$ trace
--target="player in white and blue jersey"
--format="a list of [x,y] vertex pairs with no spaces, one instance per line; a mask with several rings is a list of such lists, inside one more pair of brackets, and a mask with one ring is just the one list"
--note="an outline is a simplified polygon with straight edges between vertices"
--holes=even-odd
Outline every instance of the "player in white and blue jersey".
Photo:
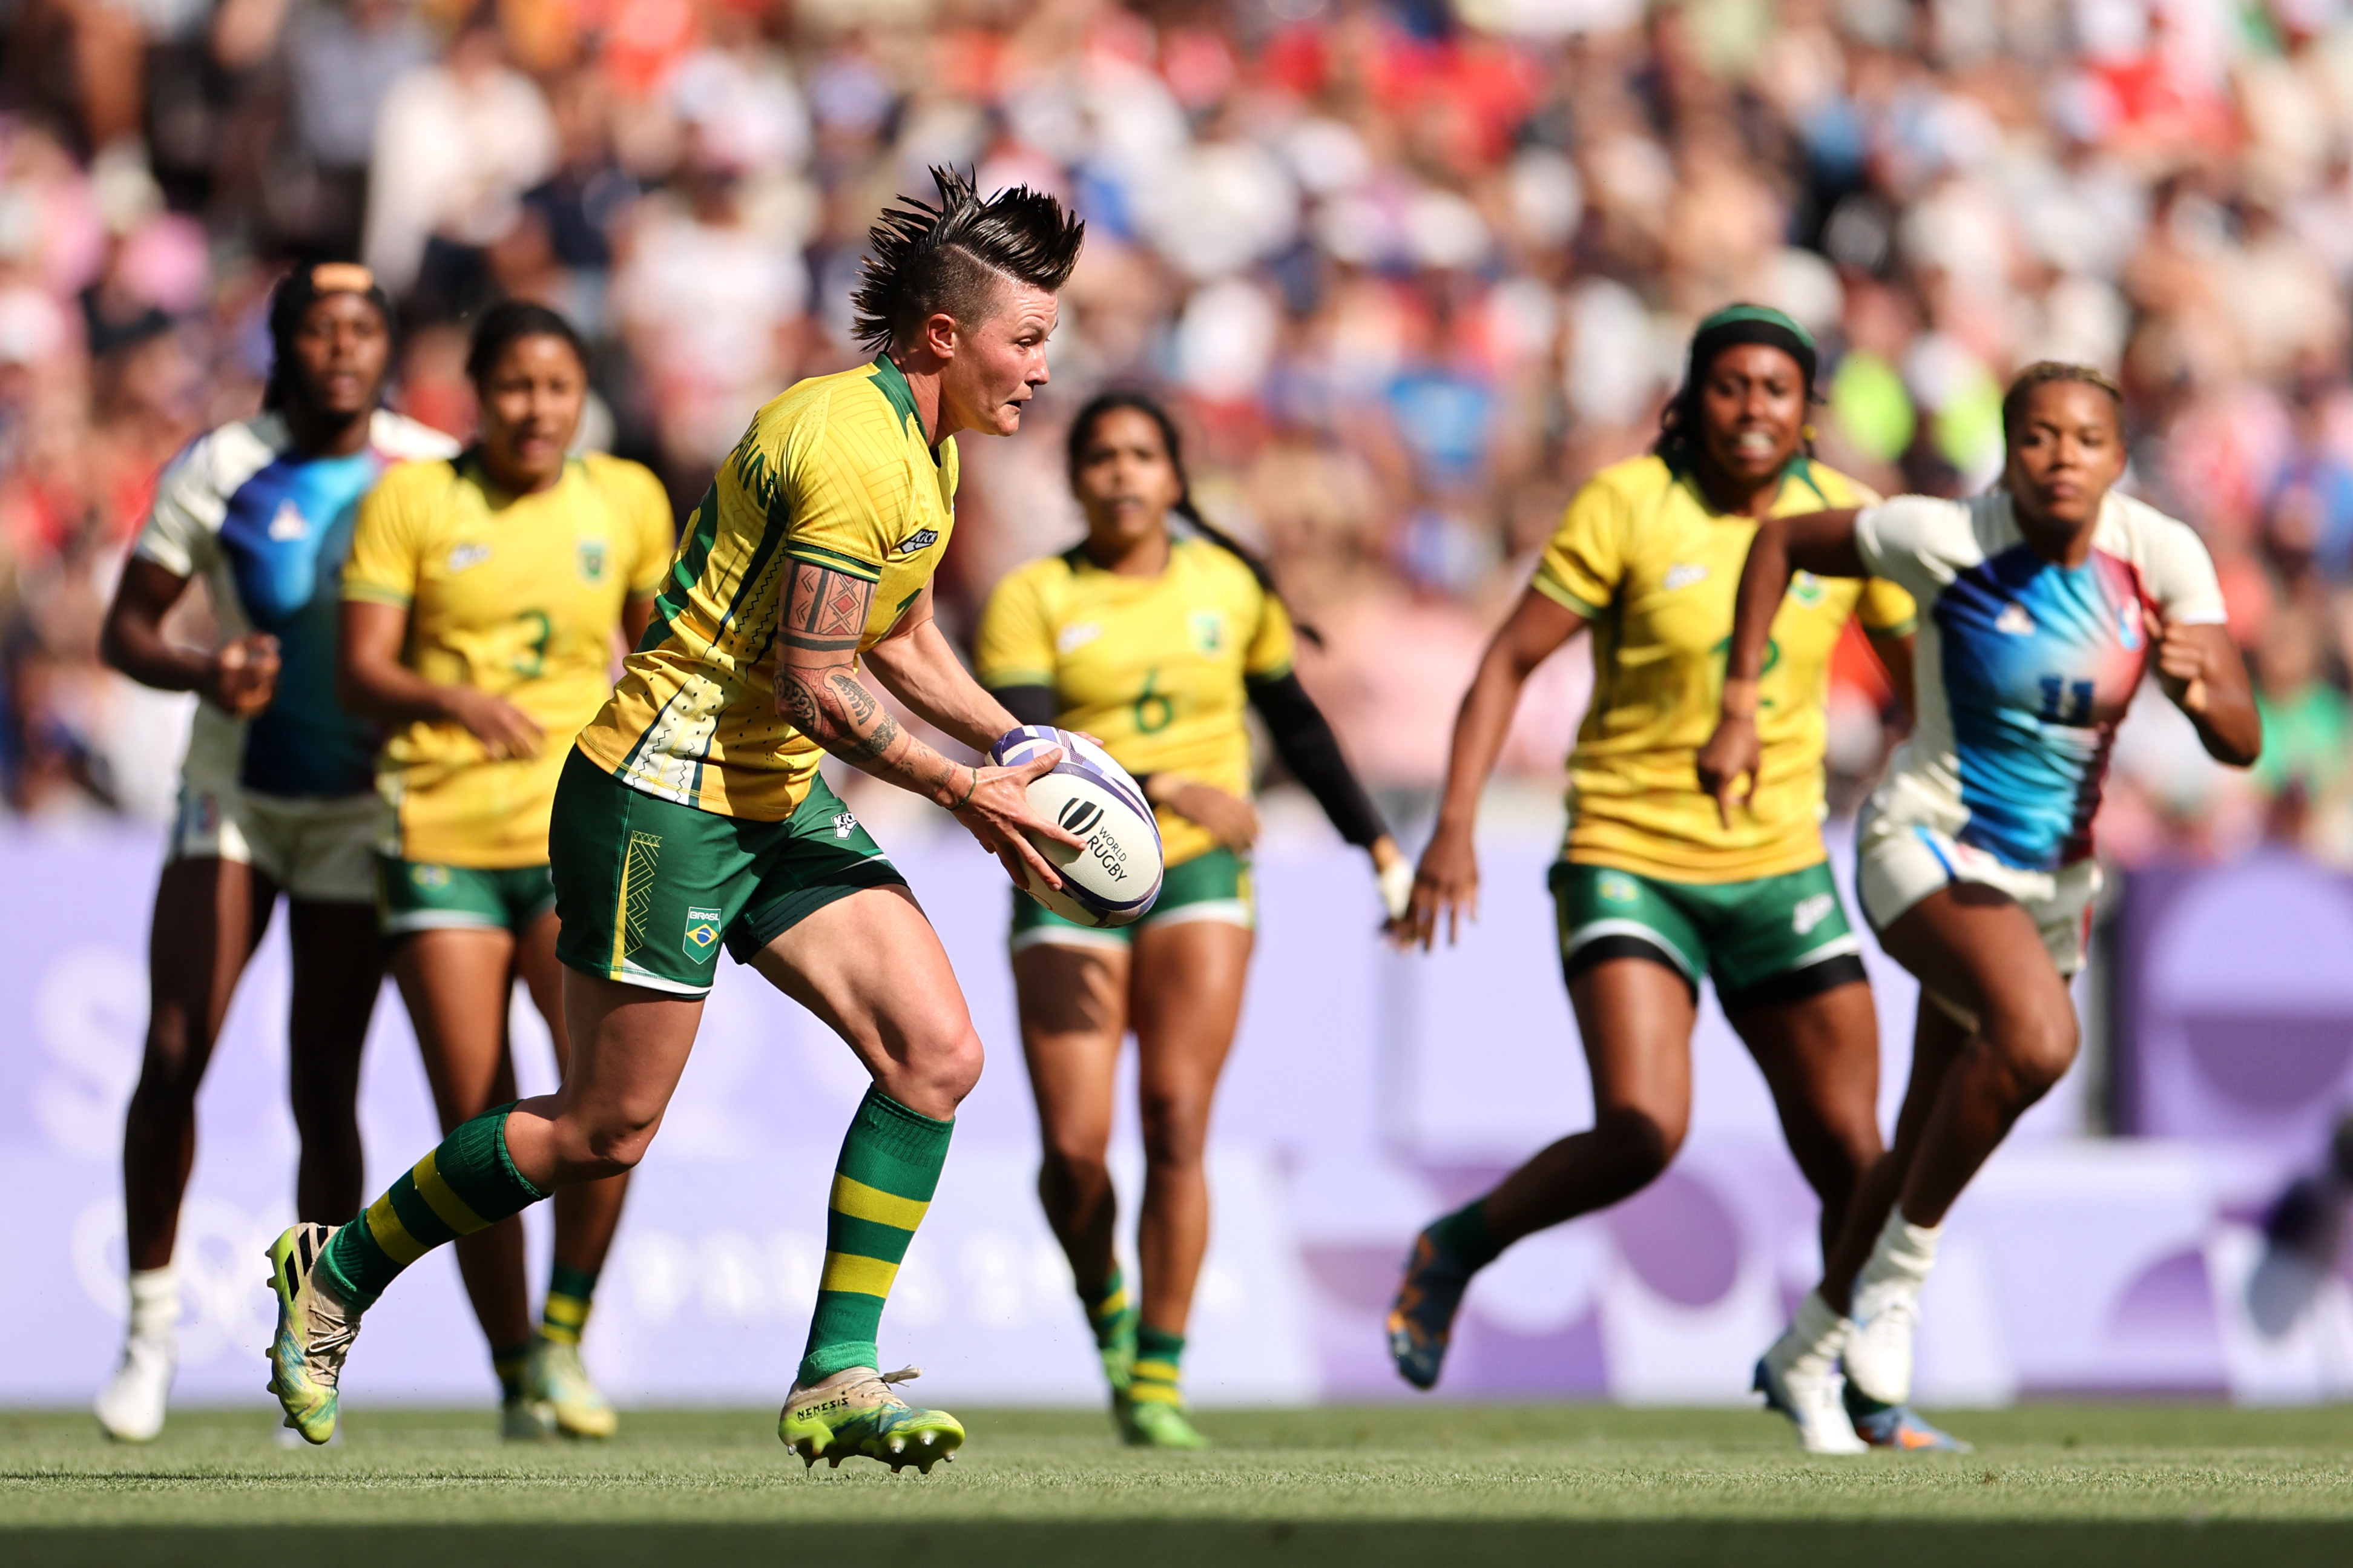
[[[143,685],[199,694],[174,823],[156,895],[151,947],[151,1015],[141,1076],[128,1110],[123,1162],[131,1298],[125,1353],[95,1407],[113,1437],[144,1441],[161,1430],[174,1366],[180,1294],[172,1263],[178,1213],[195,1149],[194,1098],[237,982],[282,892],[289,898],[293,977],[290,1025],[290,1088],[301,1144],[296,1207],[301,1217],[337,1223],[359,1208],[363,1174],[355,1107],[361,1049],[382,974],[370,854],[382,805],[374,787],[375,732],[339,704],[335,684],[341,573],[361,498],[393,462],[450,454],[454,441],[379,407],[392,356],[392,305],[364,267],[332,262],[299,270],[273,293],[269,324],[275,355],[261,412],[202,435],[167,467],[106,620],[101,647],[108,662]],[[175,645],[164,630],[166,616],[195,577],[203,577],[222,641],[209,652]]]
[[1809,1448],[1852,1451],[1869,1439],[1905,1446],[1917,1305],[1947,1210],[2011,1126],[2069,1067],[2079,1040],[2067,980],[2081,967],[2091,904],[2101,884],[2090,833],[2116,730],[2147,671],[2191,721],[2209,754],[2231,767],[2253,764],[2262,728],[2210,556],[2189,527],[2113,490],[2126,463],[2119,391],[2096,369],[2043,362],[2020,375],[2002,405],[2008,461],[1999,488],[1964,502],[1905,496],[1874,506],[1767,521],[1745,567],[1718,731],[1698,757],[1702,780],[1727,814],[1741,809],[1735,787],[1758,756],[1754,717],[1767,629],[1792,572],[1887,577],[1912,592],[1921,609],[1915,662],[1917,726],[1871,800],[1858,834],[1858,898],[1883,947],[1922,982],[1913,1070],[1893,1148],[1853,1202],[1817,1291],[1758,1365],[1759,1390],[1797,1422]]

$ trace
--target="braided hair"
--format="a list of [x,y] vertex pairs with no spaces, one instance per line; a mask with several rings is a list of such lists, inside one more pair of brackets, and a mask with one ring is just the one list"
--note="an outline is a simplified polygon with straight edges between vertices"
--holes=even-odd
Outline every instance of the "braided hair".
[[[1180,494],[1171,510],[1194,533],[1240,560],[1265,595],[1289,609],[1263,557],[1203,517],[1191,497],[1189,481],[1183,461],[1180,436],[1172,417],[1158,400],[1140,390],[1114,388],[1098,394],[1082,406],[1071,425],[1067,444],[1067,467],[1073,483],[1082,464],[1086,447],[1100,421],[1115,411],[1129,410],[1146,416],[1157,428],[1168,460],[1177,480]],[[1319,630],[1293,617],[1294,629],[1301,637],[1320,649],[1324,643]]]

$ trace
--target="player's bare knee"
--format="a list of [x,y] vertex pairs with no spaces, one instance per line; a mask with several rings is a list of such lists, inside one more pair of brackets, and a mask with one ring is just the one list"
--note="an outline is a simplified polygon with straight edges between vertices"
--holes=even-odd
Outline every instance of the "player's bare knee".
[[1180,1093],[1155,1093],[1146,1090],[1141,1097],[1140,1128],[1146,1162],[1162,1167],[1193,1166],[1200,1164],[1206,1142],[1209,1109],[1204,1097]]
[[1994,1048],[2016,1095],[2026,1104],[2038,1100],[2062,1078],[2075,1058],[2081,1032],[2071,1006],[2056,1005],[2035,1009],[2018,1019],[1998,1034]]
[[1609,1107],[1598,1116],[1594,1132],[1603,1145],[1612,1173],[1627,1193],[1639,1190],[1662,1175],[1679,1151],[1685,1129],[1681,1118],[1671,1121],[1647,1110],[1628,1107]]
[[1110,1185],[1110,1177],[1105,1151],[1101,1142],[1082,1138],[1049,1138],[1045,1142],[1041,1163],[1041,1181],[1058,1190],[1081,1194],[1098,1192]]
[[660,1121],[659,1112],[648,1115],[621,1110],[591,1116],[576,1114],[558,1121],[557,1142],[563,1163],[584,1181],[627,1173],[643,1160]]
[[944,1022],[912,1041],[881,1078],[882,1091],[919,1113],[947,1120],[978,1082],[985,1059],[983,1045],[968,1020],[960,1015],[952,1026]]

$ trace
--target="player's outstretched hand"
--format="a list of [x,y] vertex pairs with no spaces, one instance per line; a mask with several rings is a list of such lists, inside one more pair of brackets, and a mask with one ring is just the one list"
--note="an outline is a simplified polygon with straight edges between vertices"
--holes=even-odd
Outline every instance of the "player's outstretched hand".
[[[1746,807],[1753,796],[1757,767],[1762,753],[1753,716],[1728,714],[1723,716],[1713,736],[1697,752],[1697,771],[1700,789],[1716,801],[1721,821],[1728,832],[1732,824],[1732,807],[1736,802]],[[1744,779],[1748,782],[1746,789],[1738,788]]]
[[492,761],[537,757],[544,737],[542,728],[517,706],[500,696],[470,687],[447,688],[448,704],[456,720],[480,743]]
[[997,857],[1017,886],[1027,886],[1027,872],[1036,872],[1050,888],[1061,888],[1062,879],[1032,842],[1032,833],[1082,849],[1085,842],[1036,812],[1026,795],[1029,784],[1050,772],[1063,759],[1062,750],[1056,748],[1040,753],[1026,763],[1014,768],[974,767],[971,786],[964,800],[949,809],[984,848]]
[[1463,919],[1476,920],[1479,875],[1472,833],[1468,828],[1453,829],[1441,824],[1426,848],[1416,871],[1406,912],[1388,927],[1392,943],[1400,948],[1419,946],[1425,952],[1431,948],[1442,919],[1450,947],[1459,939],[1459,927]]
[[279,640],[268,633],[252,632],[226,642],[213,653],[200,694],[237,718],[249,718],[261,712],[271,702],[281,666]]

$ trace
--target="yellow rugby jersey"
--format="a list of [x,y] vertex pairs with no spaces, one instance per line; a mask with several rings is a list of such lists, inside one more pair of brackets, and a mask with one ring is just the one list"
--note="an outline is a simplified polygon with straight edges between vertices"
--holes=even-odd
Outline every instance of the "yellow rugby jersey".
[[608,695],[616,635],[627,599],[650,597],[659,587],[675,543],[670,507],[659,480],[641,465],[596,453],[572,460],[554,488],[520,498],[497,490],[470,452],[451,460],[410,463],[391,471],[362,503],[343,583],[343,598],[403,606],[410,614],[404,662],[435,684],[472,686],[507,698],[542,726],[546,737],[538,758],[491,761],[473,736],[454,723],[415,723],[393,736],[378,758],[378,788],[392,809],[384,850],[412,860],[492,869],[545,863],[553,794],[574,738]]
[[[1762,755],[1755,795],[1727,832],[1696,779],[1695,753],[1716,726],[1738,580],[1757,526],[1751,519],[1713,512],[1694,478],[1652,454],[1616,464],[1597,475],[1576,495],[1535,575],[1534,588],[1591,621],[1597,682],[1568,765],[1570,817],[1565,853],[1568,859],[1682,882],[1723,883],[1779,874],[1820,863],[1828,670],[1834,647],[1851,614],[1875,634],[1898,635],[1913,629],[1915,606],[1901,588],[1879,579],[1822,579],[1799,572],[1776,619],[1763,672],[1757,720]],[[1772,509],[1778,516],[1871,503],[1879,498],[1857,482],[1802,457],[1791,465]]]
[[578,740],[581,751],[631,788],[713,813],[760,821],[784,821],[800,805],[825,754],[818,743],[784,720],[776,705],[774,672],[787,560],[806,560],[876,582],[860,651],[886,636],[930,580],[950,539],[958,467],[953,439],[928,446],[907,380],[886,358],[855,370],[801,381],[761,408],[691,516],[650,626],[608,703]]
[[[1097,736],[1115,760],[1134,774],[1174,773],[1248,798],[1251,780],[1245,678],[1281,676],[1294,662],[1294,639],[1288,615],[1233,554],[1203,539],[1177,538],[1163,571],[1150,578],[1103,571],[1080,548],[1029,563],[1007,575],[992,592],[981,621],[976,652],[976,674],[985,686],[1044,685],[1056,691],[1060,726]],[[1156,811],[1166,865],[1177,864],[1208,852],[1218,842],[1207,830],[1161,806]]]

